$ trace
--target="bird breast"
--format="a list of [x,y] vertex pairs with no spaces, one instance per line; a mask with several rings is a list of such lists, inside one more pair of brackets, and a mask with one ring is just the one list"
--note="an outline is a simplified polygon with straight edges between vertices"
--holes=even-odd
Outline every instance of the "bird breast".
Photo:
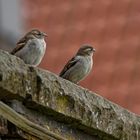
[[46,48],[46,43],[44,39],[34,39],[33,41],[38,49],[40,49],[40,51],[44,52],[44,51]]
[[17,56],[24,60],[25,63],[28,64],[36,66],[40,63],[45,53],[46,48],[46,44],[44,40],[45,39],[40,39],[34,38],[36,39],[32,39],[28,41],[24,47],[15,54]]
[[71,76],[70,76],[73,82],[74,81],[79,81],[83,79],[86,75],[89,75],[87,74],[91,71],[92,67],[93,63],[92,65],[93,61],[92,63],[92,57],[90,56],[77,56],[78,61],[79,60],[77,64],[78,65],[74,65],[76,66],[72,68],[70,72],[69,70]]
[[87,73],[86,74],[90,72],[91,69],[93,64],[92,57],[90,56],[83,56],[85,57],[81,57],[80,61],[81,65],[83,68],[83,73]]
[[30,44],[29,49],[30,49],[30,53],[31,51],[35,57],[36,54],[38,57],[42,57],[44,55],[46,47],[46,43],[45,43],[44,39],[34,39],[30,41],[32,42],[28,44]]

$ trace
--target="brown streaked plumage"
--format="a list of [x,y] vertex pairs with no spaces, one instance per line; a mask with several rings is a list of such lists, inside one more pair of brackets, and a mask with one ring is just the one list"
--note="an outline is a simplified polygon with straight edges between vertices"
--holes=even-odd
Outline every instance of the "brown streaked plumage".
[[93,52],[95,52],[95,50],[92,46],[88,45],[83,45],[78,51],[74,57],[70,60],[68,62],[60,73],[59,76],[72,82],[77,83],[83,79],[88,75],[92,68],[92,63],[93,65],[92,58]]
[[15,55],[19,57],[27,64],[34,65],[32,66],[37,66],[40,62],[42,58],[44,55],[46,47],[46,43],[45,43],[44,39],[47,35],[46,34],[42,32],[37,29],[34,29],[32,30],[26,34],[25,35],[25,36],[18,41],[15,48],[11,51],[11,54]]
[[[34,39],[35,37],[40,38],[45,38],[43,37],[47,36],[47,34],[42,32],[37,29],[34,29],[32,30],[26,34],[25,34],[23,38],[22,38],[17,42],[16,46],[11,52],[11,54],[14,54],[18,51],[23,48],[30,39]],[[40,35],[40,37],[36,36],[39,35]]]

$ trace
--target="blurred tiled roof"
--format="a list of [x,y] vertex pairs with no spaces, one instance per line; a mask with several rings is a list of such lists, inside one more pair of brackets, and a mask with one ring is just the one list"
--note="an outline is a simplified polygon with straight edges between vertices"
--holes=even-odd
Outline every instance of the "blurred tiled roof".
[[47,38],[48,46],[46,54],[40,67],[42,67],[56,73],[59,73],[64,65],[74,54],[80,46],[81,44],[86,43],[92,44],[97,49],[96,53],[94,57],[94,68],[90,75],[81,83],[81,85],[91,90],[95,91],[105,97],[136,113],[140,113],[140,54],[140,33],[139,29],[140,25],[140,1],[128,0],[104,0],[100,1],[96,0],[88,0],[84,1],[78,0],[66,0],[68,1],[63,0],[59,1],[55,0],[25,0],[24,3],[24,17],[27,22],[27,29],[36,27],[43,30],[47,32],[49,37]]

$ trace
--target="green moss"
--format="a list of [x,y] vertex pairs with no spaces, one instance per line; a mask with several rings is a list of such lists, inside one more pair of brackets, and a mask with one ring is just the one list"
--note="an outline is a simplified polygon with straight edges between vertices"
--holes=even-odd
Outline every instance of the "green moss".
[[58,111],[61,112],[67,112],[73,109],[74,107],[74,101],[70,96],[66,95],[61,95],[63,96],[58,96],[56,100],[57,106]]

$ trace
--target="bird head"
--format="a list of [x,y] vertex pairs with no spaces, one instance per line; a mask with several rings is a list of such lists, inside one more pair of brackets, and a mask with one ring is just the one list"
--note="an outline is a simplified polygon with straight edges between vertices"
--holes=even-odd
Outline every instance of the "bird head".
[[95,48],[94,48],[90,45],[84,45],[78,50],[77,55],[83,55],[84,56],[93,55],[94,51],[95,53]]
[[35,29],[31,30],[28,34],[30,36],[31,36],[35,37],[39,39],[43,39],[43,38],[47,37],[47,34],[38,30],[39,29]]

